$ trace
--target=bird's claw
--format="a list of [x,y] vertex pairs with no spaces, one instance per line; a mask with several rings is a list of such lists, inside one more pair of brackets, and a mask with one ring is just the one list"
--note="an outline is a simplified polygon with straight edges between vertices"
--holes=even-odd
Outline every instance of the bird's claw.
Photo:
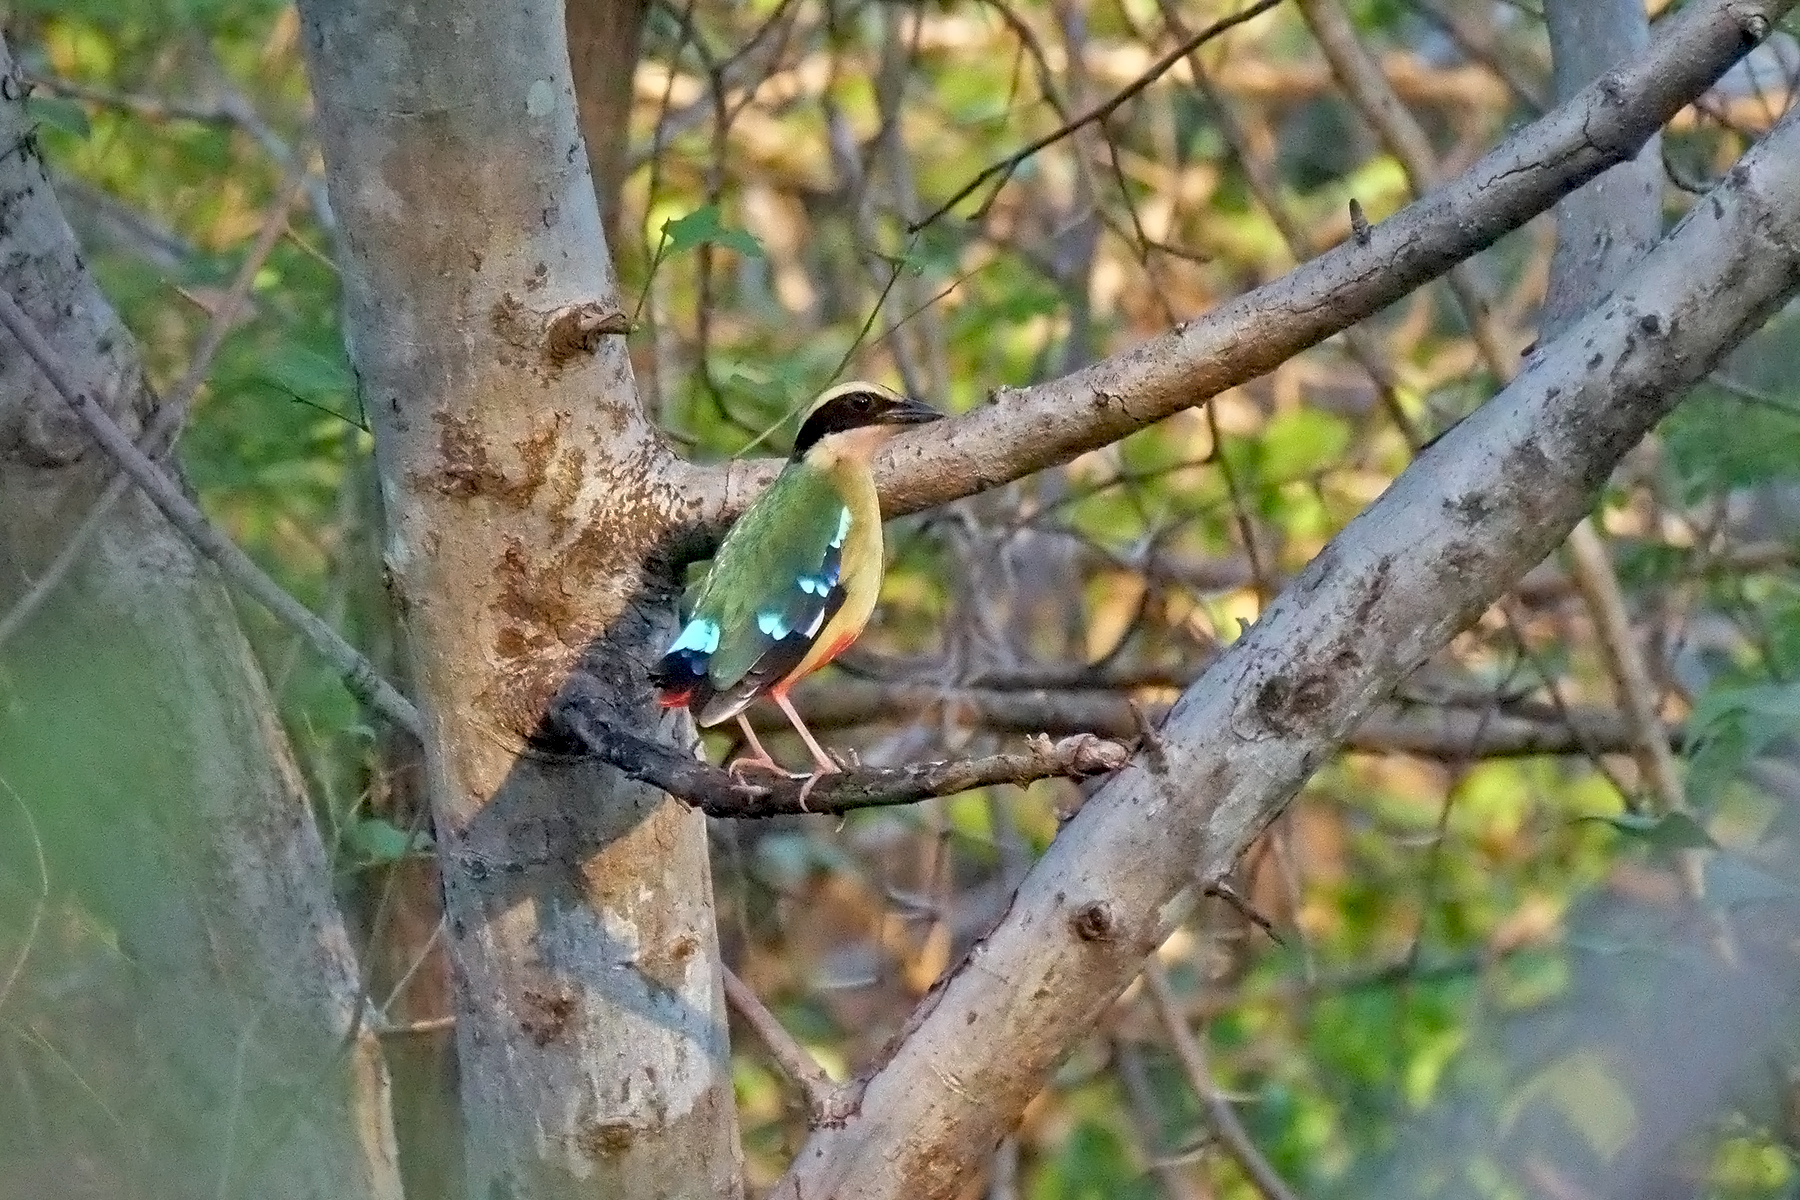
[[798,808],[803,813],[810,813],[807,804],[808,796],[817,783],[828,774],[837,772],[816,771],[805,779],[801,787],[798,798]]
[[740,783],[744,782],[744,773],[750,770],[759,770],[786,778],[804,778],[800,774],[789,771],[772,759],[752,756],[743,756],[731,762],[726,768],[727,773]]

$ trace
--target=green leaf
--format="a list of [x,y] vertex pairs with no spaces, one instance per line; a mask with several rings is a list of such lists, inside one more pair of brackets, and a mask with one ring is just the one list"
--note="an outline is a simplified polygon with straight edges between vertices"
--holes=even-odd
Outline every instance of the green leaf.
[[373,864],[397,862],[413,853],[422,852],[430,848],[430,838],[422,833],[410,835],[385,819],[377,818],[366,818],[350,826],[346,833],[346,841],[362,862]]
[[1772,404],[1752,404],[1713,389],[1706,389],[1670,416],[1664,425],[1669,462],[1689,497],[1719,490],[1789,479],[1800,476],[1800,404],[1788,395],[1770,397]]
[[1304,408],[1282,414],[1271,420],[1260,436],[1240,444],[1237,439],[1228,439],[1223,449],[1239,466],[1255,473],[1253,477],[1261,485],[1270,486],[1310,477],[1336,462],[1348,447],[1352,435],[1348,423],[1335,415],[1317,410]]
[[31,120],[60,129],[83,139],[88,138],[92,132],[85,108],[78,102],[54,96],[31,96],[25,102],[26,112]]
[[724,246],[746,256],[762,258],[767,256],[760,242],[748,230],[722,225],[719,208],[715,205],[707,205],[685,216],[665,221],[662,229],[667,255],[677,254],[704,244],[712,244]]
[[347,363],[341,356],[327,355],[295,342],[283,342],[269,350],[259,352],[248,378],[267,384],[286,394],[317,402],[323,397],[345,395],[351,392],[354,382]]
[[1641,841],[1657,849],[1668,850],[1699,848],[1718,849],[1717,844],[1698,821],[1686,813],[1672,812],[1661,816],[1627,813],[1615,815],[1589,815],[1577,819],[1600,822],[1611,826],[1632,839]]

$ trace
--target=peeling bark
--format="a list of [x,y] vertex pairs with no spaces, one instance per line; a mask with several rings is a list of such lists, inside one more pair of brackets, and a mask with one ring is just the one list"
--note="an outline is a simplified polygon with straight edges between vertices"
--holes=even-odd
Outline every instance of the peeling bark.
[[672,630],[669,455],[638,406],[576,107],[560,3],[307,1],[300,6],[332,197],[348,253],[343,266],[349,342],[373,428],[389,523],[386,558],[427,725],[425,748],[454,968],[470,1194],[485,1197],[739,1195],[739,1158],[704,824],[699,814],[599,764],[538,752],[564,746],[554,714],[572,696],[622,730],[664,739],[642,667]]

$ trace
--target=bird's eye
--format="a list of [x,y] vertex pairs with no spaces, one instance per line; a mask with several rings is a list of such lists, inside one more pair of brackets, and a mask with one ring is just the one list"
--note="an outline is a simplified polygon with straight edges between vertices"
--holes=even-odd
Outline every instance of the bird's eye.
[[859,394],[853,400],[853,406],[856,411],[861,412],[868,412],[872,406],[872,398],[866,394]]

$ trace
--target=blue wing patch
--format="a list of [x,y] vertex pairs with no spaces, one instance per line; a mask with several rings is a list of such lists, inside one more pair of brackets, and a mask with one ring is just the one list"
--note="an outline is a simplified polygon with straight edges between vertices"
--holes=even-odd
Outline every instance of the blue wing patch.
[[711,695],[707,682],[710,656],[718,649],[721,633],[718,622],[706,617],[696,617],[687,624],[656,666],[651,669],[650,677],[660,693],[659,700],[665,707],[680,706]]
[[678,650],[691,650],[708,656],[718,649],[720,637],[720,629],[717,621],[704,617],[696,617],[688,623],[679,636],[668,648],[670,652]]

